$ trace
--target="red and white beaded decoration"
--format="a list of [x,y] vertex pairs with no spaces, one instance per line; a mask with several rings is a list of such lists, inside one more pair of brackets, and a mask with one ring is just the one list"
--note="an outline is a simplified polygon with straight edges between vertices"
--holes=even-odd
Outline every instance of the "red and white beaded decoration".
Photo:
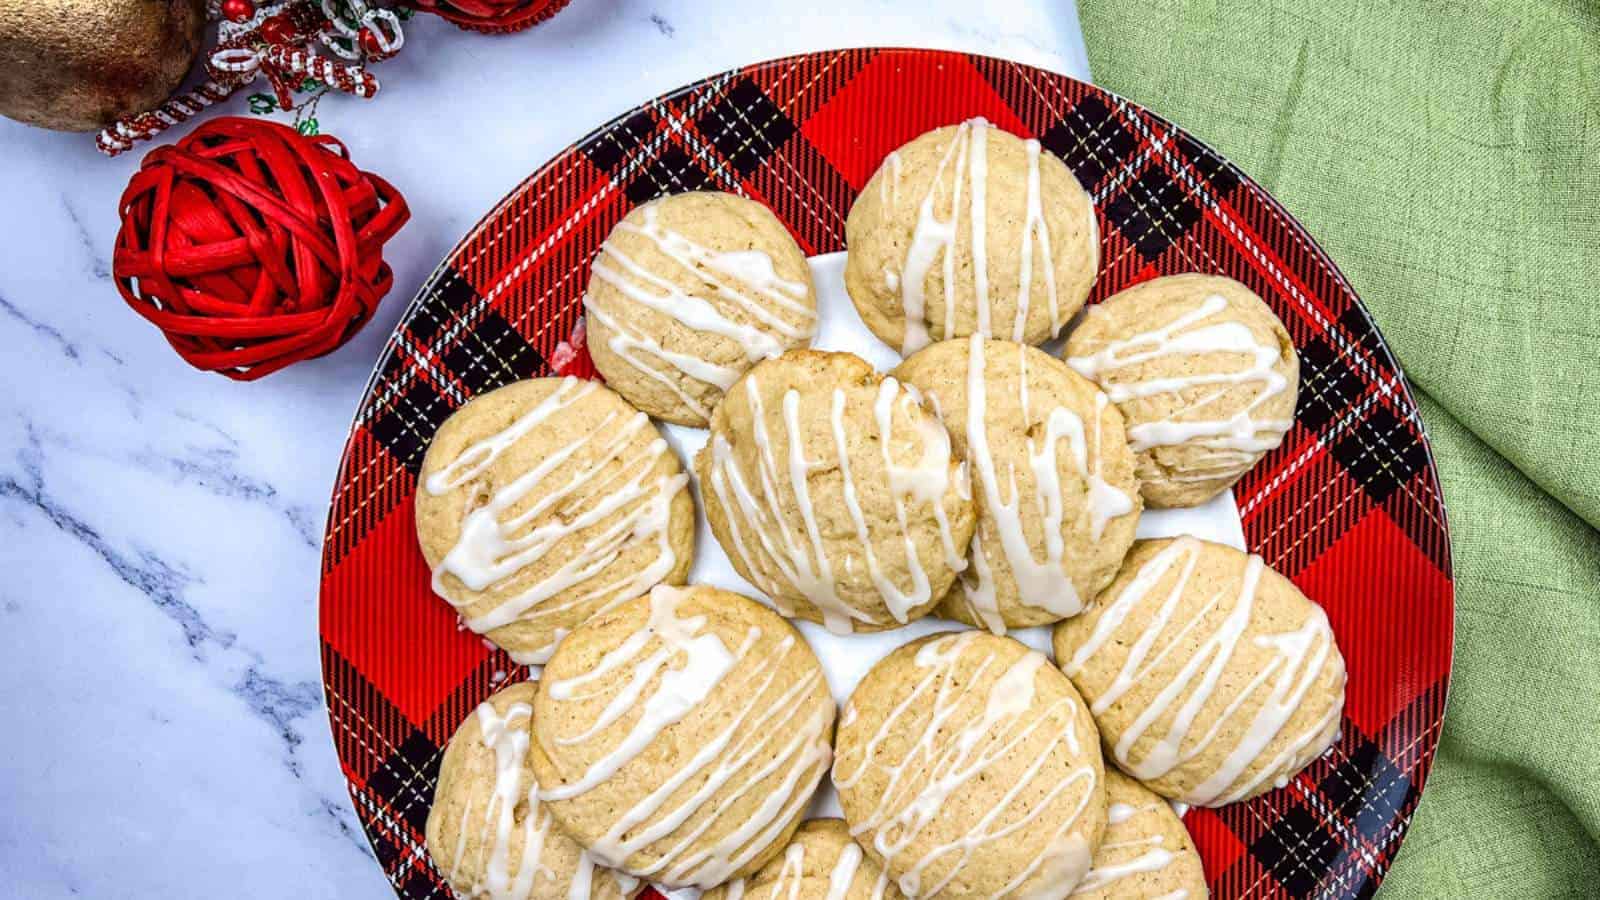
[[[258,5],[257,0],[207,0],[207,16],[218,24],[218,42],[205,61],[208,80],[193,90],[173,97],[156,109],[124,117],[96,135],[97,148],[113,157],[224,100],[261,77],[266,77],[282,109],[293,108],[293,94],[309,77],[334,90],[364,98],[373,97],[380,85],[363,65],[392,57],[403,47],[404,37],[398,15],[367,0],[279,0]],[[344,62],[318,55],[312,43],[319,44]]]

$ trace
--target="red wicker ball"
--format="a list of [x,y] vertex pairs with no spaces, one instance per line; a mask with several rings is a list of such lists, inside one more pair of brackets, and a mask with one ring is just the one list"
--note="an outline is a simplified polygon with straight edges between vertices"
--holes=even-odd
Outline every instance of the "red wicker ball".
[[464,29],[488,33],[502,33],[520,31],[531,27],[549,18],[566,6],[570,0],[411,0],[412,5],[418,9],[434,13]]
[[178,143],[152,149],[122,195],[120,228],[113,257],[113,276],[125,301],[160,329],[177,352],[191,365],[239,380],[254,380],[298,361],[330,353],[360,330],[393,284],[393,273],[382,257],[383,246],[410,217],[404,200],[388,182],[351,164],[344,146],[331,136],[305,137],[289,127],[262,119],[224,117],[208,121]]

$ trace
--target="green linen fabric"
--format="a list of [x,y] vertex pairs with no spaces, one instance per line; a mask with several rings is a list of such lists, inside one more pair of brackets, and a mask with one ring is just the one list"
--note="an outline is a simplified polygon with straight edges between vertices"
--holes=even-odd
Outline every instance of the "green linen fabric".
[[1328,251],[1362,297],[1417,391],[1444,488],[1457,578],[1455,668],[1439,754],[1414,823],[1380,894],[1384,898],[1600,897],[1600,3],[1595,0],[1352,0],[1077,0],[1095,81],[1176,121],[1227,156],[1277,197]]

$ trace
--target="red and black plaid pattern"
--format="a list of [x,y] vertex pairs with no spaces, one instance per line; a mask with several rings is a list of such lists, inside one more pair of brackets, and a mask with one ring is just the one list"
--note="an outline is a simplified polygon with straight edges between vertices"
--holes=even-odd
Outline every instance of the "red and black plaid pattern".
[[[546,374],[578,319],[591,256],[615,222],[635,205],[663,194],[701,188],[738,192],[770,206],[809,254],[844,250],[844,220],[855,195],[887,152],[925,130],[980,114],[1006,130],[1036,137],[1071,167],[1097,202],[1104,264],[1093,301],[1158,274],[1200,271],[1236,277],[1266,299],[1286,324],[1302,356],[1300,402],[1293,431],[1235,488],[1249,545],[1327,609],[1350,672],[1346,712],[1337,746],[1287,786],[1255,801],[1187,815],[1216,897],[1367,897],[1376,890],[1413,813],[1438,740],[1452,655],[1453,595],[1445,513],[1422,426],[1402,375],[1350,287],[1323,252],[1271,197],[1215,153],[1161,118],[1086,83],[1002,60],[936,51],[863,49],[798,56],[726,73],[649,102],[603,127],[532,175],[472,230],[421,290],[391,338],[353,427],[334,494],[325,542],[321,615],[325,682],[332,729],[356,809],[386,873],[402,898],[446,898],[450,893],[427,860],[422,834],[442,748],[454,728],[514,665],[469,632],[432,592],[413,530],[412,495],[421,458],[438,424],[469,397],[518,379]],[[561,370],[592,373],[581,353]]]

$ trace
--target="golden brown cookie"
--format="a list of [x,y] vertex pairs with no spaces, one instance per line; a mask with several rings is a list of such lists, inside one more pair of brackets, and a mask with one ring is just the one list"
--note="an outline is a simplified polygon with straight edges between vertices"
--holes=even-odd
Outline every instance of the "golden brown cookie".
[[858,196],[846,220],[846,288],[865,325],[876,335],[908,356],[932,341],[978,333],[1033,344],[1055,337],[1083,305],[1099,267],[1099,238],[1092,202],[1069,169],[1038,145],[976,119],[925,133],[889,155]]
[[833,776],[850,831],[869,856],[886,868],[907,896],[984,897],[1062,896],[1086,874],[1105,827],[1106,806],[1101,755],[1090,715],[1072,684],[1040,654],[1011,639],[977,630],[932,635],[897,648],[871,669],[852,694],[840,719]]
[[1041,350],[1008,341],[988,340],[976,336],[933,344],[905,361],[893,374],[918,388],[939,413],[949,431],[955,452],[967,462],[979,524],[969,551],[970,565],[939,608],[940,614],[1002,634],[1007,628],[1047,624],[1075,614],[1114,577],[1133,540],[1141,505],[1121,416],[1096,386]]
[[844,821],[839,819],[813,819],[802,824],[783,852],[752,876],[706,892],[702,900],[901,900],[902,894],[884,871],[854,842]]
[[1071,897],[1092,900],[1204,900],[1209,894],[1201,859],[1186,828],[1167,801],[1111,767],[1106,770],[1108,821],[1103,842],[1094,856],[1092,869],[1073,891]]
[[509,651],[520,663],[542,663],[562,636],[593,614],[644,593],[657,583],[682,584],[692,560],[695,523],[692,499],[679,460],[647,417],[600,383],[551,377],[518,382],[475,398],[450,416],[437,431],[419,472],[415,514],[419,543],[433,574],[433,589],[456,609],[468,627]]
[[1344,664],[1324,611],[1259,558],[1220,544],[1182,537],[1137,542],[1118,576],[1082,615],[1057,625],[1054,637],[1055,658],[1089,703],[1108,755],[1121,769],[1161,795],[1197,806],[1216,806],[1253,797],[1284,783],[1329,747],[1339,728],[1346,679]]
[[538,786],[528,757],[535,684],[525,681],[504,688],[485,700],[457,729],[444,751],[433,801],[425,827],[426,843],[432,861],[459,897],[472,900],[618,900],[636,893],[637,879],[597,866],[590,855],[558,829],[537,798]]
[[702,500],[711,529],[741,575],[769,596],[784,614],[819,621],[835,632],[883,630],[919,617],[930,611],[949,588],[961,568],[974,525],[974,513],[959,461],[953,458],[946,430],[910,389],[851,354],[803,350],[759,363],[732,389],[713,415],[710,440],[695,460]]
[[817,326],[816,299],[806,258],[784,226],[764,205],[740,196],[720,192],[700,191],[667,196],[637,207],[615,226],[594,260],[585,301],[589,350],[598,371],[623,397],[652,416],[683,425],[704,426],[726,389],[755,362],[810,343]]
[[660,588],[585,623],[564,640],[546,667],[535,704],[534,768],[542,788],[540,797],[566,832],[603,863],[661,885],[706,888],[756,872],[789,841],[830,761],[835,708],[817,658],[794,627],[761,604],[739,595],[709,587]]
[[1279,445],[1293,421],[1298,391],[1298,357],[1286,328],[1263,300],[1238,281],[1218,276],[1186,274],[1154,279],[1125,290],[1092,307],[1070,335],[1065,352],[1068,364],[1100,385],[1121,410],[1138,463],[1143,496],[1151,507],[1186,507],[1201,504],[1231,486],[1265,454]]

